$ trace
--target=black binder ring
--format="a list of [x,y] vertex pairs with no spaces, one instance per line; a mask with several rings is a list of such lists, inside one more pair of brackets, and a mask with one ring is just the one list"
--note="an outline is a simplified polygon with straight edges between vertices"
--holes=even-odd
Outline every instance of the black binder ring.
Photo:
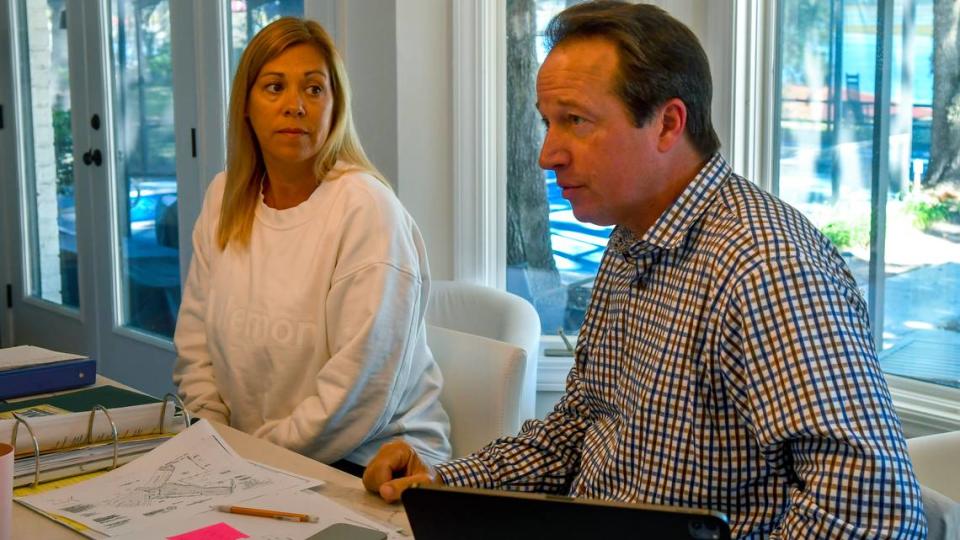
[[112,430],[113,446],[113,463],[110,468],[111,470],[116,468],[118,464],[118,447],[119,445],[118,430],[116,425],[112,419],[106,407],[99,405],[95,405],[91,410],[88,424],[87,441],[87,445],[92,444],[93,428],[95,417],[97,411],[102,411],[107,418]]
[[12,431],[11,444],[14,448],[14,455],[16,452],[18,428],[21,423],[25,425],[32,439],[34,447],[34,452],[35,466],[33,487],[35,488],[39,485],[40,469],[40,450],[39,441],[33,429],[27,421],[17,413],[12,413],[15,422]]
[[175,407],[179,407],[182,412],[184,419],[184,425],[185,429],[190,427],[192,420],[191,415],[178,395],[172,393],[168,393],[164,395],[157,432],[162,434],[163,432],[166,408],[167,403],[170,401],[174,402]]

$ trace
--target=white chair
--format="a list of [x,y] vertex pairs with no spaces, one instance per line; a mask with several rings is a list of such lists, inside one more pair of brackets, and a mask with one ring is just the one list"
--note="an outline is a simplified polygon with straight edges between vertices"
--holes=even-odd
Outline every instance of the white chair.
[[503,291],[470,283],[447,281],[435,281],[431,283],[432,289],[425,319],[428,324],[508,343],[521,348],[526,352],[526,367],[523,375],[522,390],[519,406],[519,417],[523,420],[535,418],[536,385],[539,343],[541,334],[539,315],[531,304],[519,296]]
[[960,430],[909,439],[907,445],[916,476],[921,486],[923,501],[930,531],[930,540],[960,538],[960,465]]
[[914,468],[915,473],[920,483],[938,491],[956,501],[960,502],[960,431],[949,432],[912,438],[907,441],[908,449]]
[[441,401],[450,418],[453,457],[465,456],[501,436],[517,434],[520,425],[519,404],[522,392],[526,357],[524,350],[507,343],[427,324],[426,329],[427,342],[444,377]]

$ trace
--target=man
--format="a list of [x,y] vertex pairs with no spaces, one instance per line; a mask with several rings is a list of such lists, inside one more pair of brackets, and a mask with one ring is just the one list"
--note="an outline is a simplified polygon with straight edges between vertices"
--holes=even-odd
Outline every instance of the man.
[[543,421],[527,421],[518,437],[505,437],[471,455],[429,469],[402,440],[386,444],[365,471],[364,484],[390,502],[414,481],[551,493],[613,500],[707,508],[727,513],[737,537],[918,537],[927,532],[918,487],[871,339],[866,306],[838,251],[799,212],[729,171],[710,121],[711,82],[706,57],[694,34],[656,6],[596,2],[570,7],[551,22],[546,35],[553,47],[538,75],[538,107],[547,127],[539,163],[553,171],[578,220],[616,225],[597,277],[563,398]]

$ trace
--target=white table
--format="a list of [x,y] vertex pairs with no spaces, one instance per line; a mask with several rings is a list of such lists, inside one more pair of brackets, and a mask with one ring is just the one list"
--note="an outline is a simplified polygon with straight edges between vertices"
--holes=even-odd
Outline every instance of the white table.
[[[295,473],[326,481],[321,493],[340,503],[379,521],[391,524],[409,533],[410,528],[401,504],[390,505],[365,490],[360,479],[309,458],[224,425],[214,423],[215,428],[241,456]],[[54,522],[15,502],[12,514],[12,536],[13,540],[58,539],[75,539],[84,537],[66,527]]]

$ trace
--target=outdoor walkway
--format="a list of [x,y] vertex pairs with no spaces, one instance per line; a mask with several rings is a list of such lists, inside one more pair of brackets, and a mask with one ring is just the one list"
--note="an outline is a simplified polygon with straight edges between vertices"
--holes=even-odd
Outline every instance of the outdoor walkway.
[[884,351],[880,353],[881,364],[884,370],[889,373],[960,388],[960,263],[946,263],[916,269],[888,277],[886,281]]

